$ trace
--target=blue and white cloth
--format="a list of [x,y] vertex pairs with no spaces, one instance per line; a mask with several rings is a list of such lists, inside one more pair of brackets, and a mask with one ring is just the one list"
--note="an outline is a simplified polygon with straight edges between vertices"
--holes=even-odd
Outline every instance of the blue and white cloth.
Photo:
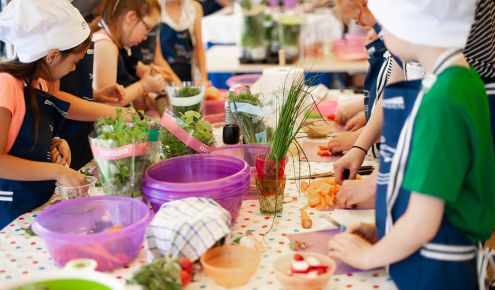
[[150,224],[147,229],[146,241],[148,246],[147,260],[152,260],[160,257],[164,255],[169,255],[173,257],[182,256],[194,261],[196,260],[217,242],[230,233],[231,217],[230,213],[212,199],[193,197],[164,203],[161,207]]

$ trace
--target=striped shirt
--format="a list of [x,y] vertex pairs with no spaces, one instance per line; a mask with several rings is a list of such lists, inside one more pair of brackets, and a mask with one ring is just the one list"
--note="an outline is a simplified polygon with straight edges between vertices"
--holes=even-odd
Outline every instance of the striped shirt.
[[495,78],[495,0],[478,0],[475,13],[475,20],[472,26],[464,52],[469,64],[473,66],[482,78]]

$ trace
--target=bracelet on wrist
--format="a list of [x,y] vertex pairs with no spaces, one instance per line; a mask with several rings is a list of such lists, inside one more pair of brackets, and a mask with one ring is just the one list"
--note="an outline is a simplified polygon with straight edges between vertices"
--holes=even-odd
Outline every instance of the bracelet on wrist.
[[365,154],[366,155],[368,151],[369,150],[367,150],[360,146],[355,145],[350,148],[355,148],[360,150],[364,152]]

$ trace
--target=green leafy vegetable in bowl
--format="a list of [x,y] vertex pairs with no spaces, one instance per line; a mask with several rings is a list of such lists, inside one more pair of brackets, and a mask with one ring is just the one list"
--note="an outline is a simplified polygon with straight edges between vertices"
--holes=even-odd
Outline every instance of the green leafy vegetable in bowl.
[[[180,116],[178,124],[187,132],[206,145],[213,145],[215,142],[211,124],[201,118],[201,114],[195,111],[189,111]],[[175,136],[164,129],[161,132],[162,151],[164,156],[168,158],[196,153],[197,152],[187,146]]]
[[[104,192],[109,195],[121,195],[131,197],[137,197],[141,195],[140,190],[140,181],[146,165],[148,134],[149,127],[151,120],[146,115],[142,120],[137,116],[133,116],[131,121],[124,121],[122,117],[122,110],[118,109],[116,119],[104,118],[97,120],[95,125],[96,129],[96,137],[89,137],[97,165],[99,176]],[[105,151],[111,158],[96,154],[99,151]]]

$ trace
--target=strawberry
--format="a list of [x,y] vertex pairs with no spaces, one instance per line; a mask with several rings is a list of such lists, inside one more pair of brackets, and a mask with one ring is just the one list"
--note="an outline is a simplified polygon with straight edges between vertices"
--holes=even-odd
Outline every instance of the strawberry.
[[336,116],[334,115],[336,114],[332,113],[327,115],[327,119],[330,120],[335,121]]
[[294,260],[297,261],[304,261],[304,257],[300,254],[296,253],[295,255],[294,253]]
[[179,273],[181,280],[182,286],[184,287],[188,284],[190,283],[191,279],[191,274],[189,273],[185,270],[181,270]]
[[181,269],[186,271],[187,273],[192,274],[193,266],[193,265],[192,261],[184,257],[183,257],[179,259],[179,262]]

